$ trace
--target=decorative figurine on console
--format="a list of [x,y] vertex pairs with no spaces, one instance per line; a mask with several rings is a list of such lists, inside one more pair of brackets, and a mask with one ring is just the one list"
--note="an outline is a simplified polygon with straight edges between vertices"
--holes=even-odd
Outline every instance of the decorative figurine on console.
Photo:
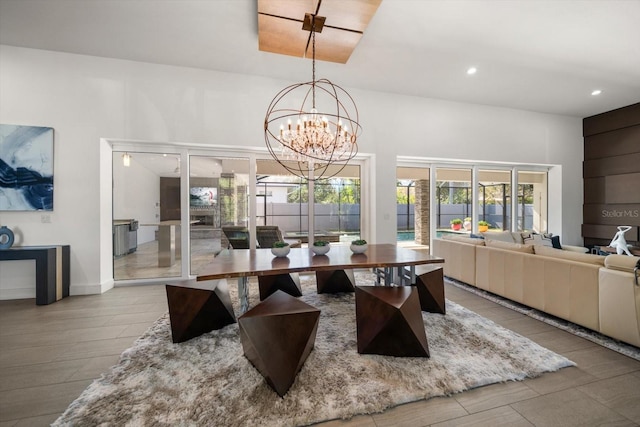
[[630,226],[618,226],[617,229],[619,230],[615,235],[609,246],[616,249],[616,253],[619,255],[623,254],[624,251],[628,256],[632,256],[631,252],[629,251],[628,246],[626,240],[624,236],[625,233],[633,227]]

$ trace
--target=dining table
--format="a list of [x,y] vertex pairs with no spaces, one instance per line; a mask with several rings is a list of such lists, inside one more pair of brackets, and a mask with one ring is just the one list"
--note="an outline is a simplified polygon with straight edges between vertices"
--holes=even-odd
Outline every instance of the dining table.
[[249,309],[249,278],[253,276],[269,276],[295,273],[355,269],[373,269],[379,272],[378,276],[385,286],[398,285],[414,285],[416,281],[416,266],[428,264],[444,263],[444,259],[431,255],[425,250],[416,250],[392,244],[368,244],[366,252],[357,254],[352,252],[349,245],[332,245],[326,255],[315,255],[310,248],[292,248],[286,257],[277,257],[272,254],[270,249],[234,249],[224,251],[214,258],[197,276],[196,281],[203,281],[225,279],[238,279],[238,290],[241,314]]

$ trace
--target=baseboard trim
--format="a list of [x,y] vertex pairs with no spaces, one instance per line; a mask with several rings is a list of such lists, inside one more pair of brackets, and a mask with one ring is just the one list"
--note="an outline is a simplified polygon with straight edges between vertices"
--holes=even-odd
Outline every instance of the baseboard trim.
[[99,284],[89,285],[70,285],[70,296],[82,295],[86,295],[101,294],[113,288],[114,286],[114,282],[111,278],[110,280],[103,282]]
[[27,299],[36,299],[35,288],[15,288],[13,289],[4,289],[0,290],[0,300],[6,300]]

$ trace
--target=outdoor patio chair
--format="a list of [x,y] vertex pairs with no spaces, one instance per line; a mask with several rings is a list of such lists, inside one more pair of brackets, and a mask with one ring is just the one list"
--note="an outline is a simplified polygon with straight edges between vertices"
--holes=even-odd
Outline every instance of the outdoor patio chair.
[[250,249],[250,234],[248,228],[244,226],[223,226],[222,230],[226,237],[229,242],[229,247],[235,249]]
[[257,226],[256,228],[257,240],[260,248],[272,248],[275,242],[280,241],[284,241],[288,243],[293,248],[301,246],[301,240],[285,240],[282,235],[281,231],[278,226]]

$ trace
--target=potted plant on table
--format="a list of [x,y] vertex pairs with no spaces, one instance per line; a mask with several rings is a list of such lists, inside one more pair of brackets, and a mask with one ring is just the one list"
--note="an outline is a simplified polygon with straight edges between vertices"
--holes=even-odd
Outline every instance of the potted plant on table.
[[329,252],[330,248],[330,244],[328,241],[318,240],[319,241],[314,241],[313,245],[311,247],[312,252],[316,255],[324,255]]
[[462,227],[463,222],[461,219],[457,218],[450,220],[450,222],[452,230],[457,231],[459,231]]
[[272,254],[276,256],[277,257],[285,257],[289,254],[290,250],[290,245],[286,242],[282,241],[278,241],[273,244],[273,246],[271,249]]
[[471,231],[472,229],[472,220],[470,217],[467,217],[464,219],[463,226],[466,231]]
[[359,239],[351,242],[350,247],[351,251],[355,254],[359,254],[363,253],[367,250],[368,246],[367,241],[363,239]]
[[479,221],[478,224],[478,231],[480,232],[484,232],[488,231],[489,225],[489,223],[485,221]]

